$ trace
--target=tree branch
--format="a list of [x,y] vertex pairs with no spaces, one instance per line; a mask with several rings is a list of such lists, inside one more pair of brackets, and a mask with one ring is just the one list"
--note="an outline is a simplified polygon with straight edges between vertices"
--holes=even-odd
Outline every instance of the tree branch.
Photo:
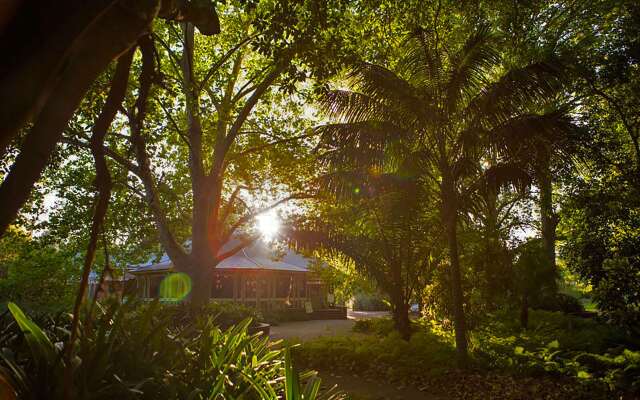
[[299,193],[287,197],[275,202],[268,206],[246,215],[242,217],[234,224],[231,227],[223,237],[223,242],[229,241],[229,239],[238,228],[245,224],[249,222],[259,215],[269,211],[291,200],[295,200],[306,199],[314,197],[313,195],[304,193]]
[[176,241],[170,230],[166,216],[162,208],[150,167],[150,161],[146,149],[146,143],[142,131],[149,96],[154,74],[153,49],[153,43],[149,37],[143,37],[140,41],[140,48],[142,53],[143,63],[140,79],[140,85],[139,94],[135,106],[136,111],[130,120],[132,141],[134,145],[135,154],[140,171],[140,177],[145,189],[145,198],[152,212],[162,245],[167,253],[174,263],[185,263],[187,256],[183,249]]

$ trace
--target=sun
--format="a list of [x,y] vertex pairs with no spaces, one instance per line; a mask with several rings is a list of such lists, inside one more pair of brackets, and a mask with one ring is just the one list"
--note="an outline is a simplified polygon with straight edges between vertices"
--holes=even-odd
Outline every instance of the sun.
[[280,227],[280,221],[278,216],[275,211],[271,211],[257,216],[256,220],[256,227],[261,234],[265,240],[272,240],[278,232]]

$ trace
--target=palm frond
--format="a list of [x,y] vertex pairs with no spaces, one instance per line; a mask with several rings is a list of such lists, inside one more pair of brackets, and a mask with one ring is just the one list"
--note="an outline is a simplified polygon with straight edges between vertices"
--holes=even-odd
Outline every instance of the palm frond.
[[345,123],[359,122],[373,120],[383,121],[390,120],[394,121],[397,117],[391,114],[388,106],[364,94],[356,92],[344,90],[334,90],[326,93],[320,98],[319,103],[320,108],[327,116],[333,120]]
[[567,114],[565,109],[560,108],[543,114],[523,114],[505,121],[490,132],[489,140],[500,152],[514,159],[534,161],[540,151],[548,152],[552,150],[558,153],[563,153],[571,142],[570,138],[576,128]]
[[477,88],[486,83],[487,72],[496,67],[500,61],[500,57],[498,52],[493,45],[493,35],[488,25],[481,25],[467,40],[462,48],[452,57],[451,64],[453,68],[451,71],[449,80],[447,84],[447,104],[450,110],[455,109],[462,97],[471,97],[477,92]]
[[533,180],[529,171],[523,164],[507,162],[509,163],[499,163],[487,169],[483,176],[483,183],[486,189],[495,193],[499,192],[501,188],[511,187],[515,188],[518,192],[523,193],[531,186]]
[[406,118],[413,119],[427,112],[430,105],[426,103],[418,96],[414,87],[408,82],[400,77],[390,70],[382,66],[364,62],[355,65],[350,72],[349,76],[357,90],[365,94],[373,99],[394,109],[394,111],[402,115]]
[[464,112],[469,118],[481,121],[488,126],[497,126],[518,113],[526,112],[533,105],[546,104],[557,95],[562,86],[562,71],[560,62],[550,59],[533,63],[521,68],[515,68],[510,70],[497,81],[491,84],[483,86],[479,93],[469,103]]
[[417,185],[417,178],[395,173],[380,173],[374,170],[339,170],[324,175],[316,179],[316,183],[323,191],[331,193],[339,198],[346,199],[362,199],[378,197],[391,193],[397,192],[408,193],[415,192]]
[[409,81],[414,87],[418,88],[425,98],[435,100],[441,84],[443,80],[443,67],[442,65],[443,53],[441,49],[437,48],[435,31],[423,28],[417,28],[410,33],[399,49],[404,52],[398,66],[398,71],[402,76],[406,76]]

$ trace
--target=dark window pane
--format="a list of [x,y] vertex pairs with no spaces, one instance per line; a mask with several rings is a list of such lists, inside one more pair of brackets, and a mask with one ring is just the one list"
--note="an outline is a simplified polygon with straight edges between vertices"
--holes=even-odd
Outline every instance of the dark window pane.
[[212,298],[233,298],[234,276],[230,273],[224,273],[216,272],[213,279],[214,279],[212,287]]
[[276,297],[281,298],[285,298],[290,296],[291,284],[292,284],[291,279],[292,277],[288,275],[278,275],[276,283]]

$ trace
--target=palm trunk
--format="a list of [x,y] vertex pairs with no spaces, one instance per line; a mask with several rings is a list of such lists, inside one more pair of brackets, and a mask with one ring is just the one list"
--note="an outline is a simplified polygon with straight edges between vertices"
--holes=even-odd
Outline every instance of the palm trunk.
[[553,209],[553,194],[551,173],[548,161],[538,169],[538,181],[540,193],[539,202],[542,235],[544,243],[546,256],[548,260],[555,269],[556,263],[556,250],[555,246],[556,236],[556,228],[558,221],[557,216]]
[[450,176],[445,176],[442,183],[442,210],[448,245],[451,267],[451,276],[454,318],[456,347],[459,366],[465,366],[467,359],[467,351],[466,324],[463,305],[464,301],[461,278],[461,273],[459,259],[457,235],[457,197],[453,180]]
[[521,326],[524,330],[528,328],[529,313],[528,312],[529,305],[528,307],[528,292],[525,291],[522,296],[520,319]]

